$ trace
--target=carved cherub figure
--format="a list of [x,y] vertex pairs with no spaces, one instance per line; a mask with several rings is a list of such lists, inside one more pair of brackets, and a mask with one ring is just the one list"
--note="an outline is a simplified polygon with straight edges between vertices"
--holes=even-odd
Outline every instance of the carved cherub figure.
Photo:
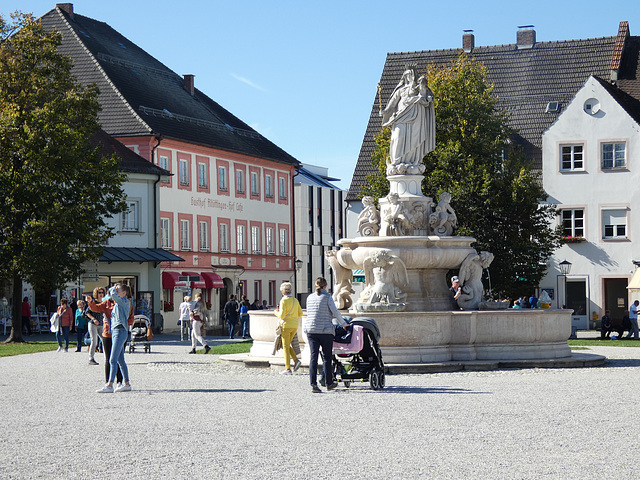
[[358,228],[357,226],[358,233],[362,236],[378,236],[380,217],[378,210],[375,205],[373,197],[369,196],[366,196],[362,198],[363,211],[358,215]]
[[483,287],[481,279],[483,269],[488,268],[495,256],[491,253],[483,250],[480,254],[474,253],[469,254],[462,263],[459,272],[459,279],[461,287],[461,294],[457,301],[458,305],[465,310],[477,309],[482,300],[483,292]]
[[386,230],[386,236],[404,236],[410,224],[408,218],[408,214],[403,204],[399,199],[399,195],[396,193],[390,193],[387,197],[389,204],[384,209],[383,218],[387,225]]
[[408,276],[404,262],[397,256],[392,254],[391,251],[384,249],[376,249],[363,261],[363,267],[365,274],[365,279],[366,287],[361,296],[361,299],[368,303],[378,303],[395,304],[400,303],[406,298],[407,294],[402,291],[406,287],[409,281]]
[[334,274],[334,278],[333,293],[332,297],[338,309],[347,309],[351,307],[352,303],[351,294],[356,293],[352,288],[352,279],[353,277],[352,270],[346,268],[339,263],[336,250],[330,250],[325,252],[325,256]]
[[434,233],[435,234],[441,236],[449,236],[453,233],[453,229],[457,226],[457,217],[454,211],[450,205],[451,195],[449,192],[444,192],[439,195],[439,200],[434,212],[429,216],[429,223]]

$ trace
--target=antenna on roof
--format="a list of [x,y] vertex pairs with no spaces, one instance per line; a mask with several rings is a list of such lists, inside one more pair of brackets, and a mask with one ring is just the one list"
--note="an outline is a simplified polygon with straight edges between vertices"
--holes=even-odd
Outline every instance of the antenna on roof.
[[471,33],[475,30],[471,29],[464,29],[463,32],[466,33]]
[[522,29],[530,29],[536,27],[533,25],[519,25],[521,26],[517,26],[517,28]]

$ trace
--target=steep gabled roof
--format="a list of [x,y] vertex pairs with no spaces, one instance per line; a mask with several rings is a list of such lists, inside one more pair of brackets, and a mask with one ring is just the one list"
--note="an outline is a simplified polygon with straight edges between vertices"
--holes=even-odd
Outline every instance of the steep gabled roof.
[[[611,74],[612,57],[618,36],[577,40],[542,42],[535,43],[532,48],[518,48],[516,44],[481,47],[475,47],[469,55],[486,66],[489,80],[494,84],[499,106],[510,115],[509,125],[517,132],[514,140],[523,147],[525,153],[531,160],[535,168],[540,168],[542,159],[541,144],[542,133],[554,122],[562,110],[591,75],[608,80]],[[417,63],[420,70],[426,71],[428,65],[442,65],[450,63],[458,57],[460,49],[391,53],[387,55],[380,82],[382,89],[382,100],[384,105],[400,79],[406,64]],[[375,173],[370,158],[375,148],[375,137],[380,131],[379,103],[376,91],[370,116],[347,199],[355,201],[368,174]],[[639,37],[628,37],[628,28],[619,75],[619,86],[627,91],[632,88],[640,88],[635,70],[638,65]],[[551,102],[559,102],[558,112],[547,112],[547,105]],[[630,63],[634,67],[630,73]]]
[[197,89],[192,93],[185,89],[183,78],[177,74],[105,23],[56,7],[40,19],[47,30],[54,28],[62,33],[63,41],[59,51],[73,59],[73,73],[82,84],[96,83],[100,89],[100,101],[102,108],[99,119],[104,130],[114,136],[160,135],[164,137],[297,166],[299,162]]

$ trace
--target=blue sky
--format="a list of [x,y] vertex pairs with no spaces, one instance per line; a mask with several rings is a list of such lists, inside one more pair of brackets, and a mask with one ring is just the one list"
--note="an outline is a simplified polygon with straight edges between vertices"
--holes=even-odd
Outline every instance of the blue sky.
[[[534,25],[538,41],[566,40],[616,35],[620,20],[629,20],[631,35],[640,35],[640,11],[637,0],[619,0],[615,2],[538,0],[527,2],[482,1],[398,2],[371,0],[280,1],[218,0],[197,1],[75,0],[74,12],[105,22],[179,74],[195,74],[196,87],[302,162],[328,167],[331,175],[342,179],[338,186],[348,188],[355,165],[387,52],[460,48],[463,29],[474,29],[476,46],[514,43],[518,25]],[[0,12],[5,16],[17,9],[40,16],[56,6],[54,1],[34,0],[0,0]]]

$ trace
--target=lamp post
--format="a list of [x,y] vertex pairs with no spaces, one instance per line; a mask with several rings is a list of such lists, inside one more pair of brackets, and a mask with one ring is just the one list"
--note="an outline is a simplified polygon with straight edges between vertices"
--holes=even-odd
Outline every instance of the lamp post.
[[563,274],[564,280],[564,295],[565,305],[567,302],[567,275],[570,273],[571,269],[572,263],[570,262],[565,259],[565,260],[559,263],[559,267],[562,274]]
[[294,273],[294,289],[296,299],[297,297],[297,287],[298,289],[297,280],[297,275],[298,273],[301,269],[304,262],[301,260],[296,258],[294,262],[294,268],[295,266]]

